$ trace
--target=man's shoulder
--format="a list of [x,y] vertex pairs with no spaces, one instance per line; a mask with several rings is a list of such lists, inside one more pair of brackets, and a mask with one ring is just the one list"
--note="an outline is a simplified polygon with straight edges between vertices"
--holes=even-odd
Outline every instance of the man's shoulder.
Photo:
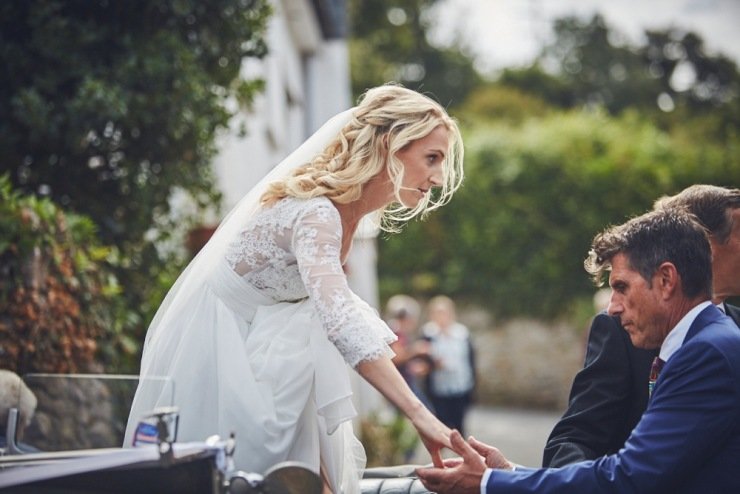
[[632,344],[628,333],[621,325],[618,317],[608,315],[606,312],[599,312],[593,319],[589,331],[588,340],[587,363],[598,355],[610,355],[617,356],[621,359],[625,357],[629,358],[630,362],[635,361],[640,362],[644,361],[651,362],[655,355],[657,355],[657,351],[640,349],[636,347]]
[[731,348],[740,350],[740,328],[734,322],[723,317],[720,321],[714,322],[706,327],[707,330],[700,332],[698,336],[703,337],[725,350],[729,350]]
[[712,317],[707,320],[703,321],[703,326],[694,334],[685,340],[681,348],[679,349],[680,353],[685,354],[683,358],[698,365],[700,361],[721,359],[729,363],[736,371],[740,373],[740,360],[736,359],[740,352],[740,328],[732,321],[720,316],[721,317]]
[[[714,306],[709,306],[700,313],[695,320],[695,323],[702,328],[695,334],[701,339],[714,340],[733,340],[740,341],[740,328],[731,317],[724,317],[724,314]],[[728,312],[732,309],[737,310],[737,307],[726,305]]]
[[613,341],[615,343],[624,341],[629,338],[626,332],[619,323],[619,318],[610,315],[602,311],[594,316],[591,323],[588,336],[590,341],[595,340],[599,342]]

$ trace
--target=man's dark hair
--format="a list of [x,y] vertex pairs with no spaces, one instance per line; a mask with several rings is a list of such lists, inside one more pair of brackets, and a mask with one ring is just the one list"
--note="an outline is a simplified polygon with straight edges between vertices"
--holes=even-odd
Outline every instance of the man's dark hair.
[[696,216],[699,222],[721,243],[726,243],[732,230],[732,211],[740,206],[740,189],[734,188],[728,188],[717,186],[700,184],[690,186],[674,196],[663,196],[655,202],[654,209],[663,209],[681,207]]
[[611,261],[614,256],[621,253],[625,255],[631,268],[637,271],[650,284],[655,272],[662,263],[669,262],[675,266],[681,278],[684,295],[690,299],[702,294],[710,298],[712,291],[711,252],[706,231],[694,215],[681,208],[671,208],[654,210],[632,219],[622,225],[610,227],[595,237],[588,257],[584,262],[584,267],[593,277],[597,284],[601,284],[605,273],[611,266]]

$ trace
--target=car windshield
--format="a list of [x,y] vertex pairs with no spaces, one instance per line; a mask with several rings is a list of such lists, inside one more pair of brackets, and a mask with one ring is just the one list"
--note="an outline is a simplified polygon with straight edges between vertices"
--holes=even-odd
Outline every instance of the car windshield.
[[[65,375],[43,374],[28,374],[22,377],[26,388],[18,386],[14,402],[18,411],[15,442],[20,452],[52,452],[88,449],[122,447],[129,409],[140,377],[131,375],[105,375],[85,374]],[[169,397],[169,406],[174,402],[174,383],[168,378],[152,378],[151,381],[162,388],[164,395]]]

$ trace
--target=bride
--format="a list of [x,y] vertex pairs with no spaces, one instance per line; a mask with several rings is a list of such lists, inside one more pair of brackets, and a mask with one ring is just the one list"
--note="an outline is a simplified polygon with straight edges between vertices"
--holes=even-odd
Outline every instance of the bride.
[[440,449],[449,446],[449,431],[413,394],[391,361],[390,343],[396,338],[375,311],[350,291],[343,269],[358,222],[372,212],[386,231],[397,231],[399,224],[445,204],[462,182],[463,144],[456,124],[436,102],[416,92],[393,84],[367,90],[357,106],[334,117],[279,165],[239,202],[171,289],[148,329],[141,364],[141,377],[129,417],[125,440],[128,447],[139,419],[153,408],[170,404],[170,397],[152,377],[165,376],[175,382],[174,404],[180,409],[178,441],[201,441],[214,433],[226,438],[234,431],[236,440],[235,463],[238,469],[260,473],[282,460],[303,461],[320,473],[328,489],[336,493],[357,493],[366,458],[361,445],[353,435],[351,421],[354,416],[347,363],[412,421],[435,464],[441,466]]

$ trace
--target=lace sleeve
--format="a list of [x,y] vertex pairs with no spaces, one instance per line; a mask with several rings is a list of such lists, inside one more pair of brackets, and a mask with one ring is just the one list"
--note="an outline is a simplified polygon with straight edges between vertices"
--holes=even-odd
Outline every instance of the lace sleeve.
[[375,359],[385,355],[393,357],[393,352],[387,344],[395,340],[395,336],[373,309],[350,290],[340,261],[341,241],[341,228],[338,213],[331,205],[325,204],[302,215],[297,221],[293,238],[293,248],[303,282],[325,328],[329,339],[338,349],[348,364],[355,367],[362,361]]

